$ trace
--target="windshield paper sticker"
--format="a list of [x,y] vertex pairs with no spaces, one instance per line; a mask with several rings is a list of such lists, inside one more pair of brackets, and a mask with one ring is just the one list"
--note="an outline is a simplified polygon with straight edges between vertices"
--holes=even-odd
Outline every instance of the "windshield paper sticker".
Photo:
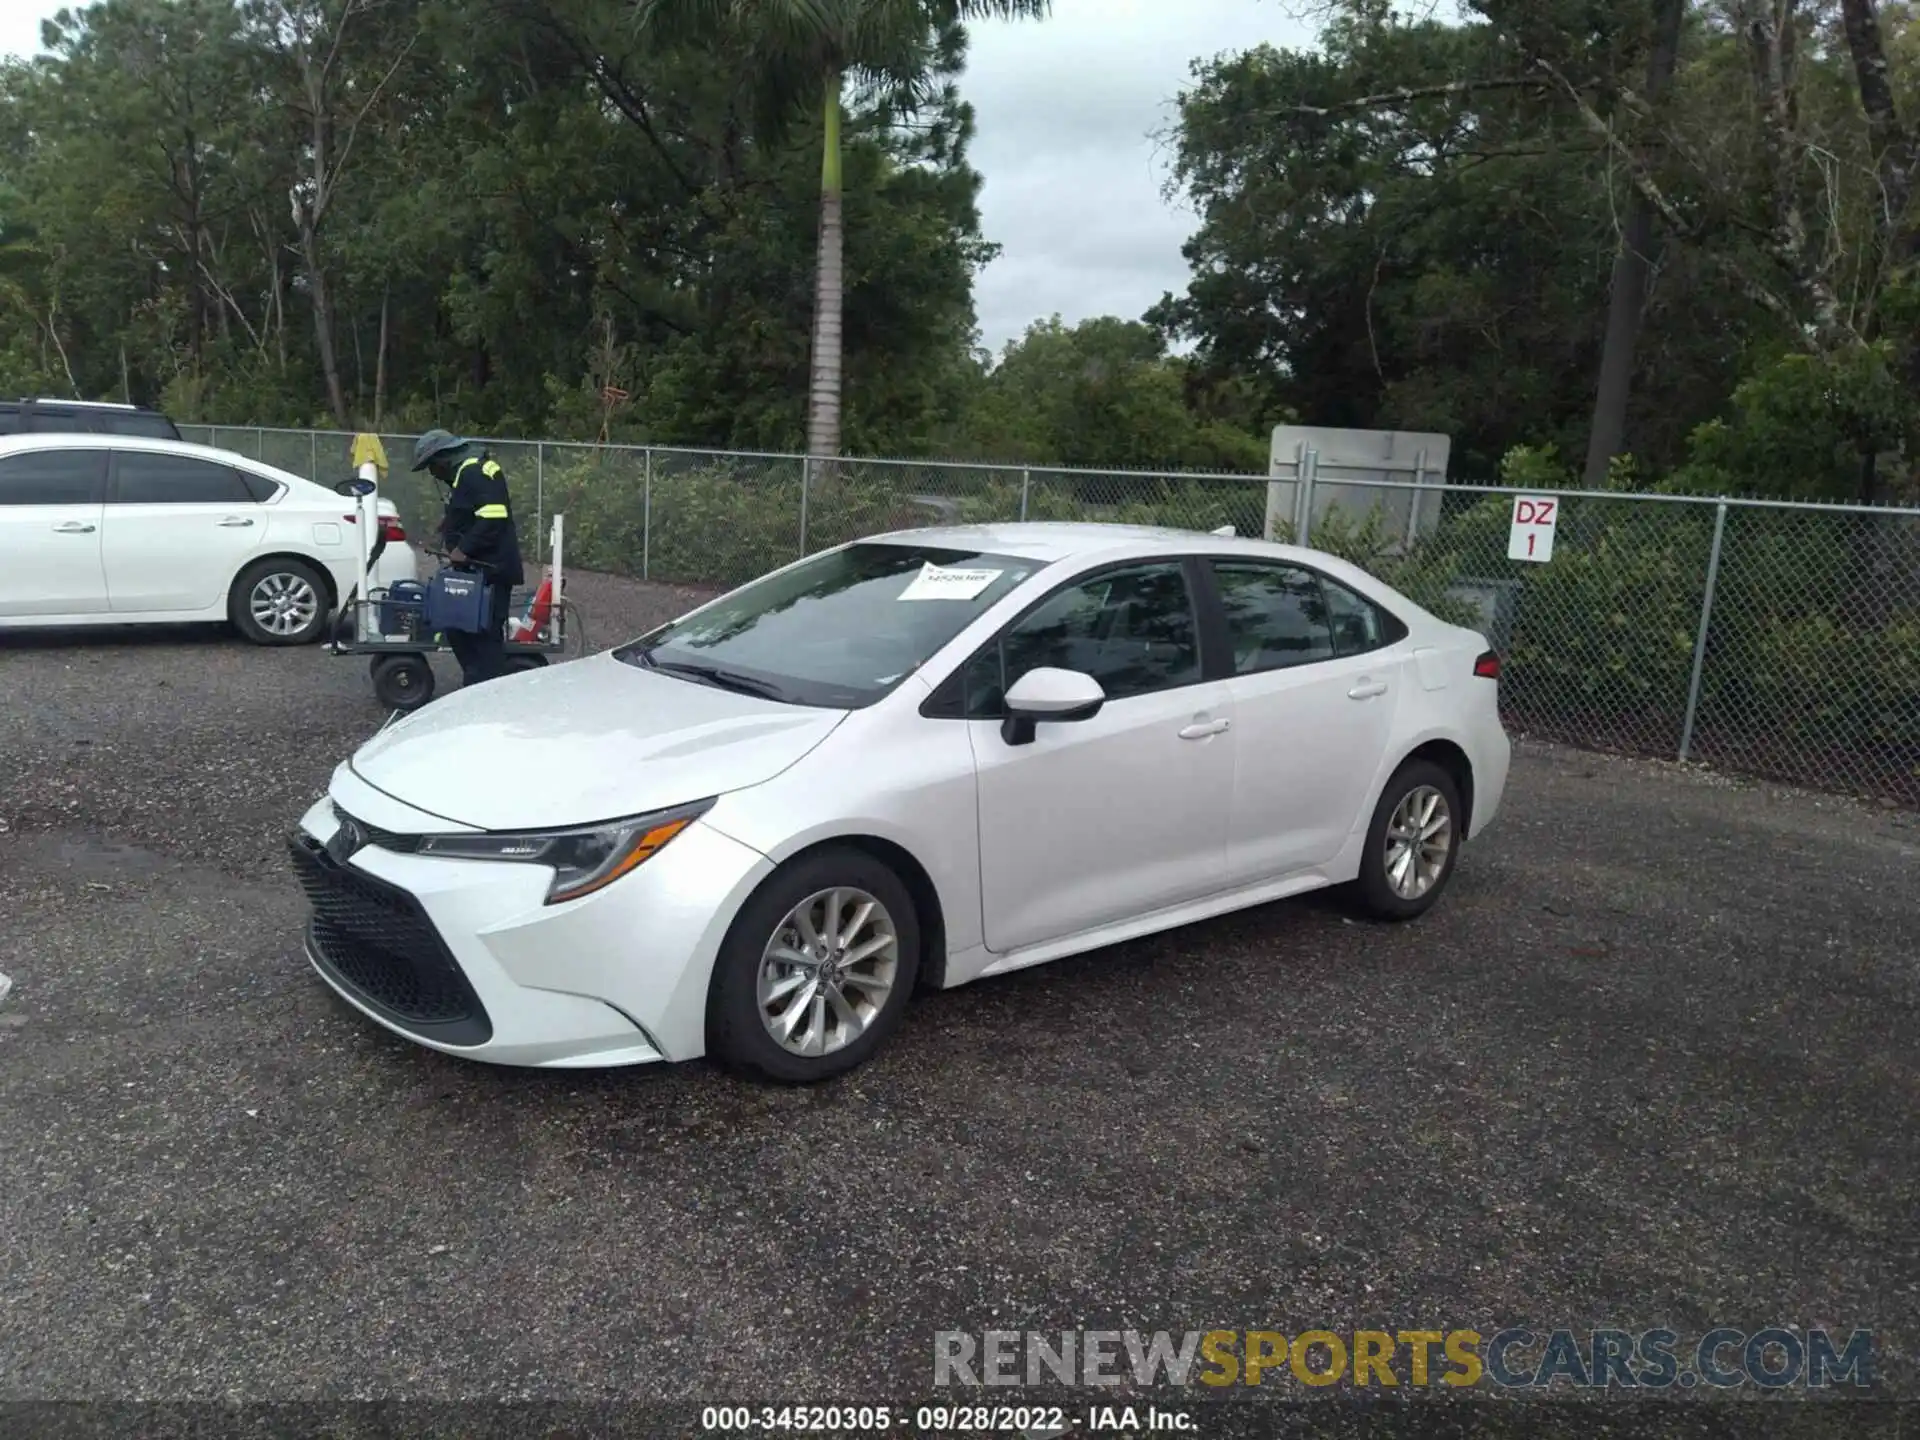
[[1000,570],[939,567],[929,562],[924,564],[921,572],[897,598],[903,601],[938,599],[970,600],[975,598],[998,579],[1004,573]]

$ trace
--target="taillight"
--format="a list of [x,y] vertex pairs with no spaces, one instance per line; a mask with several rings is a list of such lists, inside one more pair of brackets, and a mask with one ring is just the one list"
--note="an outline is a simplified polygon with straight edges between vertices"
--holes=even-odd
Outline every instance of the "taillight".
[[1498,679],[1501,672],[1501,661],[1497,652],[1490,650],[1479,655],[1474,663],[1473,672],[1476,677]]
[[[404,543],[407,539],[403,524],[398,517],[381,516],[380,521],[380,536],[387,543]],[[357,524],[357,516],[347,515],[342,518],[349,524]]]

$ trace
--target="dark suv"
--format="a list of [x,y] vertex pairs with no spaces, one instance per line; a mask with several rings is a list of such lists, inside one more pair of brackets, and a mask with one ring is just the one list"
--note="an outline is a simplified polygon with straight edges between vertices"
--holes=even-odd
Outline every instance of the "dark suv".
[[174,440],[182,439],[179,430],[167,416],[150,408],[114,403],[50,399],[27,399],[15,401],[0,401],[0,436],[30,433],[99,433]]

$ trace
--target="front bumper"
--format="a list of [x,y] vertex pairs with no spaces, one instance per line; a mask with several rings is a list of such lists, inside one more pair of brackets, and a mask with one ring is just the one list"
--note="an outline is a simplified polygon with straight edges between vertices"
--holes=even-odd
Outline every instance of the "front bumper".
[[[704,1053],[706,999],[714,957],[737,908],[772,868],[763,856],[697,821],[636,870],[601,891],[558,906],[543,903],[551,872],[540,866],[419,856],[387,847],[380,832],[441,833],[457,828],[373,790],[342,766],[327,798],[310,807],[289,843],[295,869],[313,907],[305,943],[310,964],[343,999],[386,1028],[437,1051],[498,1064],[544,1067],[600,1067],[692,1059]],[[327,853],[345,811],[373,832],[373,840],[339,859]]]

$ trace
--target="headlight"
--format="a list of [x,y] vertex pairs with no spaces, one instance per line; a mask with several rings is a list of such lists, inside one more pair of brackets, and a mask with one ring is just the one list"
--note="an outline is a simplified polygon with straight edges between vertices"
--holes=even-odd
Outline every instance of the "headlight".
[[576,829],[534,832],[503,832],[425,837],[417,853],[452,858],[546,865],[555,871],[546,899],[547,904],[561,903],[597,891],[638,867],[677,836],[714,803],[711,799],[663,811]]

